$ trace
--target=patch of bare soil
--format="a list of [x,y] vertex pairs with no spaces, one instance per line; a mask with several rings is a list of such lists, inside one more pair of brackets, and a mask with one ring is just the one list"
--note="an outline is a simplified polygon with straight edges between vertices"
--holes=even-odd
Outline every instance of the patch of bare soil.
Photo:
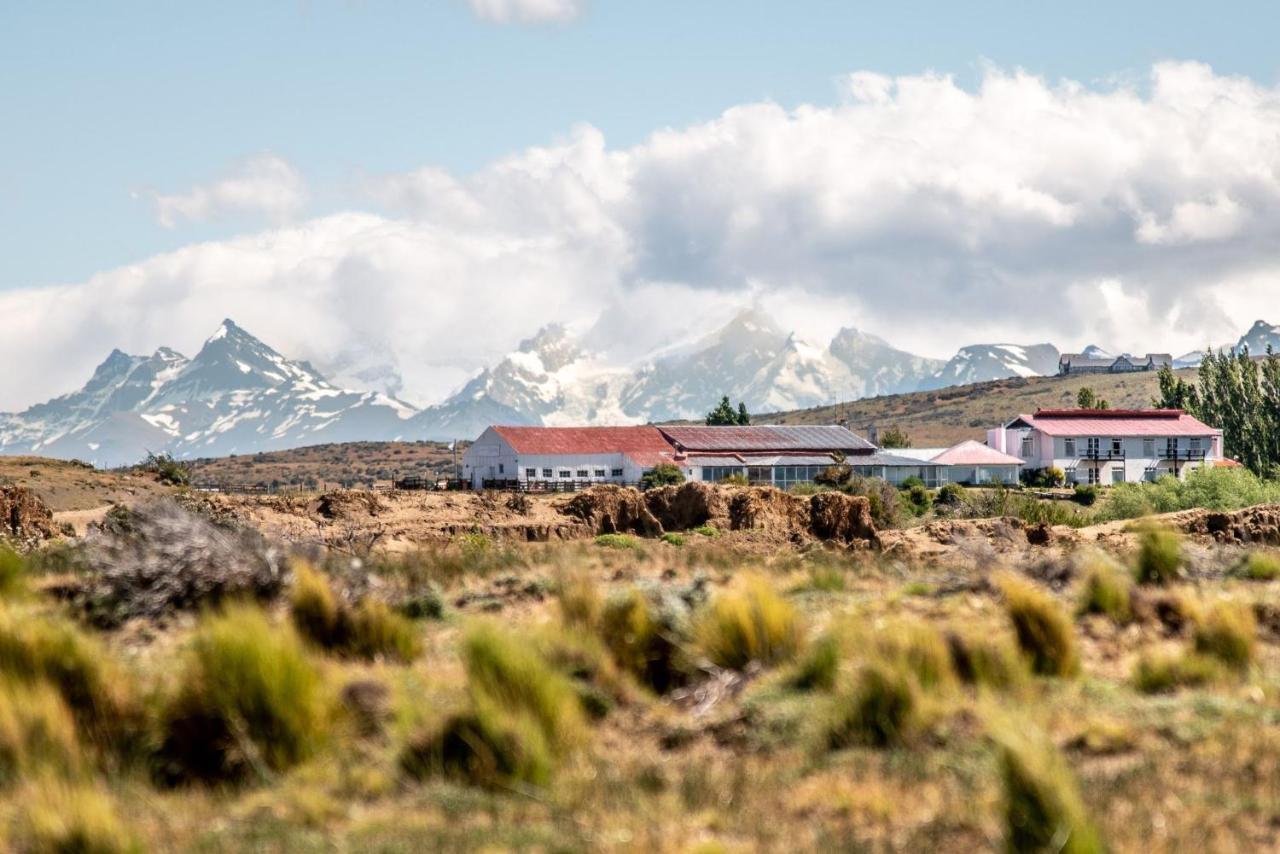
[[1208,511],[1192,511],[1173,515],[1182,531],[1191,535],[1209,538],[1220,544],[1241,545],[1280,545],[1280,505],[1261,505],[1230,512]]

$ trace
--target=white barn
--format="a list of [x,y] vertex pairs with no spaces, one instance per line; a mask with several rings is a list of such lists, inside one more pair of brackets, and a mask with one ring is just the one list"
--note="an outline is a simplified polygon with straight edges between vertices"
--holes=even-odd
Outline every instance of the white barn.
[[657,428],[650,426],[600,427],[489,426],[465,452],[462,461],[462,477],[477,489],[493,486],[556,489],[596,483],[637,483],[645,473],[660,463],[672,463],[685,468],[673,447]]

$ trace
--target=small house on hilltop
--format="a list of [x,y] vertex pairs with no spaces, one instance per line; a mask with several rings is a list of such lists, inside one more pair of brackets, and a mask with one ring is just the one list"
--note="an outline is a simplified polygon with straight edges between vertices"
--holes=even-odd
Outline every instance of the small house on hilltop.
[[1065,353],[1059,357],[1059,375],[1086,374],[1128,373],[1156,371],[1163,367],[1173,365],[1173,357],[1169,354],[1148,354],[1144,357],[1137,357],[1126,354],[1113,358],[1091,358],[1081,354]]

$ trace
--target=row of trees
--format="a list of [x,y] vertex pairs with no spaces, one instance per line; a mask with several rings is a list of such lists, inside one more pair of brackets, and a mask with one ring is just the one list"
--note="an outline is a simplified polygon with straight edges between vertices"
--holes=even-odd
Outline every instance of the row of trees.
[[1234,353],[1221,352],[1209,352],[1201,363],[1196,382],[1186,382],[1167,367],[1161,369],[1158,376],[1160,396],[1152,402],[1159,407],[1184,409],[1206,423],[1224,430],[1224,453],[1261,476],[1280,475],[1280,356],[1269,351],[1266,359],[1256,360],[1245,351]]

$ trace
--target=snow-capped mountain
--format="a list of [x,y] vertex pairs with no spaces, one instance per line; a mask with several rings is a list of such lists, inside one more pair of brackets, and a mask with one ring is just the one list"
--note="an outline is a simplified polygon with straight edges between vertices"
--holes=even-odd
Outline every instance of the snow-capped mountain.
[[1259,319],[1241,338],[1234,346],[1233,352],[1242,352],[1246,347],[1251,355],[1260,356],[1267,354],[1269,346],[1273,351],[1280,353],[1280,325],[1273,325]]
[[1027,346],[1011,344],[972,345],[964,347],[938,371],[919,385],[920,390],[931,390],[956,385],[975,383],[1014,377],[1027,377],[1053,374],[1057,372],[1060,353],[1053,345],[1047,343]]
[[0,453],[41,455],[86,460],[105,467],[136,462],[148,452],[166,452],[182,457],[223,455],[326,442],[403,436],[413,408],[382,394],[344,390],[329,383],[308,363],[290,361],[227,319],[191,360],[165,347],[148,357],[112,352],[82,389],[15,414],[0,415]]
[[1100,346],[1091,344],[1085,347],[1081,352],[1082,358],[1089,359],[1107,360],[1116,358],[1115,354]]
[[941,360],[918,356],[892,347],[881,338],[852,328],[845,328],[838,332],[829,347],[830,352],[848,368],[853,379],[850,399],[901,393],[915,390],[924,379],[938,373],[946,363]]

